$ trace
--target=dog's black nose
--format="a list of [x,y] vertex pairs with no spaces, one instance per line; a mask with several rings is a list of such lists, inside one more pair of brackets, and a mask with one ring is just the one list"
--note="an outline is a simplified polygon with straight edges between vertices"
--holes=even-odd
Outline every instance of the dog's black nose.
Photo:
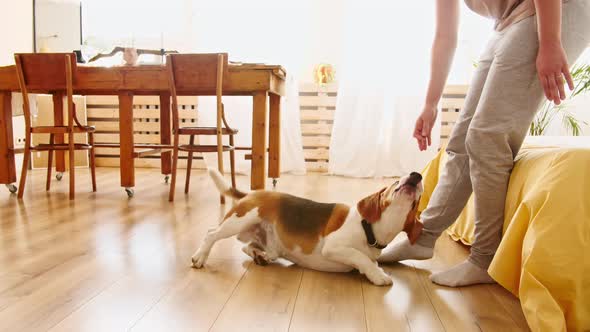
[[422,179],[422,175],[416,172],[412,172],[409,176],[408,183],[412,184],[413,185],[417,185]]

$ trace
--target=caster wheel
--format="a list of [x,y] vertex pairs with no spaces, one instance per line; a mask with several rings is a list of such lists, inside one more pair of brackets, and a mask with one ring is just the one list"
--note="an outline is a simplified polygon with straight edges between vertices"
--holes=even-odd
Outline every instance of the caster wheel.
[[6,186],[8,189],[10,193],[15,194],[17,192],[18,188],[13,184],[6,184]]
[[275,177],[275,180],[274,178],[272,182],[273,188],[276,188],[276,186],[278,182],[278,181]]
[[125,188],[125,192],[126,192],[128,197],[131,198],[134,196],[134,192],[133,188]]
[[170,176],[169,175],[165,175],[165,176],[164,180],[167,185],[169,182]]
[[55,174],[57,175],[55,176],[57,181],[61,181],[63,177],[63,173],[59,172]]

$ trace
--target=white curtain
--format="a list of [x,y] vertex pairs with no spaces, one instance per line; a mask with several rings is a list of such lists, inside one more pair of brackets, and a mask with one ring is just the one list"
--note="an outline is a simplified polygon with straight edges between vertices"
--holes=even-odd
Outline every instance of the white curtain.
[[[115,46],[157,49],[163,48],[185,52],[189,51],[194,38],[191,34],[191,18],[190,14],[194,3],[190,0],[170,0],[166,1],[156,0],[82,0],[82,18],[83,42],[94,47],[99,51],[109,51]],[[112,64],[118,64],[120,61]]]
[[345,58],[340,70],[338,98],[330,148],[329,170],[331,174],[366,177],[400,176],[412,171],[419,171],[434,155],[438,146],[439,125],[433,130],[433,145],[427,152],[420,152],[412,136],[415,120],[420,113],[428,76],[430,45],[433,37],[434,5],[433,1],[403,1],[369,0],[362,2],[351,0],[345,2],[346,6],[343,31],[346,35],[344,50]]
[[[427,152],[419,152],[411,136],[415,119],[419,113],[428,76],[430,48],[433,36],[434,0],[414,1],[370,0],[250,0],[168,0],[83,0],[83,26],[85,40],[106,50],[115,45],[173,49],[185,52],[229,52],[231,61],[260,62],[284,65],[290,75],[287,88],[291,96],[284,99],[282,114],[282,171],[304,172],[300,132],[296,77],[309,83],[313,66],[321,61],[336,65],[336,77],[340,87],[338,105],[333,131],[330,171],[334,174],[358,176],[377,176],[398,175],[421,168],[432,157],[435,147]],[[463,5],[462,26],[457,52],[449,80],[450,84],[467,84],[480,49],[485,44],[492,22],[471,13]],[[225,97],[229,121],[240,130],[237,140],[242,145],[250,145],[251,111],[251,97]],[[210,125],[214,109],[206,98],[200,98],[200,124]],[[249,172],[249,163],[239,157],[239,171]],[[436,139],[439,135],[436,127],[432,137]]]
[[[307,29],[306,21],[310,14],[309,8],[310,0],[295,1],[255,0],[250,1],[234,0],[171,0],[167,1],[155,0],[85,0],[83,4],[85,25],[85,38],[91,42],[107,49],[113,46],[133,46],[139,48],[174,49],[183,52],[228,52],[230,61],[276,64],[284,65],[288,73],[286,88],[288,95],[282,99],[281,122],[281,172],[304,173],[305,167],[299,121],[298,86],[294,73],[298,73],[303,65]],[[240,131],[235,140],[238,146],[251,146],[252,106],[252,97],[223,97],[229,124]],[[215,101],[209,97],[200,97],[198,123],[202,126],[215,126]],[[249,173],[251,162],[244,160],[245,152],[238,152],[236,161],[238,172]],[[207,165],[216,166],[216,154],[204,154]],[[214,138],[203,138],[202,143],[215,144]],[[229,158],[226,153],[225,169],[229,171]]]
[[[298,85],[294,74],[302,64],[300,55],[303,51],[300,25],[307,15],[308,1],[303,1],[296,3],[291,1],[255,0],[246,2],[239,0],[219,0],[217,1],[193,1],[192,29],[194,38],[193,49],[199,52],[226,51],[230,56],[230,61],[257,63],[280,64],[286,67],[288,74],[286,82],[286,96],[281,99],[281,172],[289,172],[299,174],[305,174],[305,166],[301,136],[298,93]],[[228,123],[240,130],[235,140],[238,146],[251,146],[252,108],[252,97],[223,97]],[[214,97],[201,97],[199,101],[199,125],[210,126],[215,125],[215,106]],[[236,166],[238,172],[248,174],[250,170],[250,161],[244,160],[244,155],[251,152],[238,151]],[[205,154],[206,165],[215,166],[217,158],[216,154]],[[214,137],[202,138],[206,144],[214,143]],[[225,156],[224,165],[229,165],[229,156]]]
[[[286,85],[286,96],[281,99],[281,172],[288,172],[294,174],[305,174],[305,164],[303,154],[300,121],[298,87],[297,82],[293,76],[288,75]],[[230,126],[238,128],[240,132],[236,136],[236,146],[251,146],[252,122],[252,97],[229,96],[223,99],[226,115]],[[214,97],[200,97],[198,102],[199,116],[198,121],[200,126],[215,126],[216,116],[216,103]],[[236,151],[236,169],[238,173],[249,174],[251,165],[249,160],[245,160],[244,156],[252,151]],[[211,167],[217,167],[217,155],[213,153],[203,154],[206,164]],[[215,137],[202,137],[200,142],[206,144],[215,144]],[[229,156],[226,152],[224,156],[224,169],[229,172]]]

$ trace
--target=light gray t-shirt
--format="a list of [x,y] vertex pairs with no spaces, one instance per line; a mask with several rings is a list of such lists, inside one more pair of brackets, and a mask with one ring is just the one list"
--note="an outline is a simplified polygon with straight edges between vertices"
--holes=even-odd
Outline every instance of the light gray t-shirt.
[[465,0],[466,5],[475,12],[483,16],[494,19],[496,21],[495,28],[498,32],[502,30],[514,23],[535,14],[535,6],[533,0]]

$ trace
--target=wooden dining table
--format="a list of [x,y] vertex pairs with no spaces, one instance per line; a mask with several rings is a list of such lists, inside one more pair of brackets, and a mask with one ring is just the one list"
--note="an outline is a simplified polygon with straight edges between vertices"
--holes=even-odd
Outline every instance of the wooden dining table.
[[[162,65],[153,65],[102,67],[78,65],[74,77],[74,95],[117,95],[119,102],[120,169],[122,188],[135,188],[135,174],[134,159],[139,156],[134,151],[140,146],[134,143],[133,99],[134,95],[145,95],[160,96],[160,139],[162,145],[169,145],[173,142],[171,136],[170,95],[166,67]],[[265,189],[267,168],[267,150],[268,152],[268,178],[278,179],[280,175],[280,119],[281,107],[280,98],[284,95],[286,71],[280,66],[257,64],[230,64],[223,82],[223,95],[248,96],[253,97],[252,122],[251,185],[252,190]],[[16,182],[15,150],[12,123],[13,112],[11,104],[12,92],[19,92],[15,66],[0,67],[0,184],[11,184]],[[179,91],[178,95],[204,96],[216,94],[210,82],[203,82],[202,86],[191,87],[191,91]],[[165,151],[161,158],[161,172],[165,175],[171,174],[171,154]],[[53,94],[54,107],[62,107],[62,93],[54,91],[37,91],[33,89],[31,93]],[[65,162],[62,155],[57,155],[56,166],[58,172],[65,171]],[[54,122],[63,123],[61,112],[54,112]],[[57,142],[64,139],[56,137]]]

